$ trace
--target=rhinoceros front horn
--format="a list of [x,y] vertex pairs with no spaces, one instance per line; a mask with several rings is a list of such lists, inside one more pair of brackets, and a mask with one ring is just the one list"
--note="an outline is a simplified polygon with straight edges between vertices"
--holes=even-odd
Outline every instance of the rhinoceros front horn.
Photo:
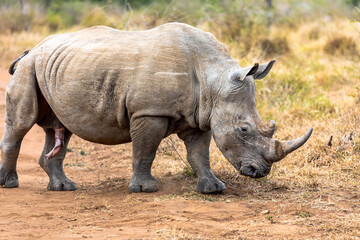
[[300,147],[308,140],[312,133],[313,129],[314,128],[310,128],[303,136],[295,140],[291,141],[287,141],[283,146],[284,152],[286,155],[299,148]]
[[274,162],[280,161],[283,158],[288,154],[302,146],[310,137],[312,133],[313,129],[314,128],[310,128],[303,136],[295,140],[289,141],[279,141],[275,140],[275,144],[271,147],[270,151],[271,155],[270,159]]

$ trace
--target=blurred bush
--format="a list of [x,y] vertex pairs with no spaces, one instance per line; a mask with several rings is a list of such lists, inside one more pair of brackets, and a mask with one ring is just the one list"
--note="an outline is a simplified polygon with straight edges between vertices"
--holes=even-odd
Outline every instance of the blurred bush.
[[328,40],[324,47],[324,51],[329,54],[331,55],[344,56],[358,56],[357,44],[356,43],[353,39],[352,37],[342,36],[337,36]]
[[83,16],[80,23],[82,26],[87,27],[98,25],[110,26],[111,27],[116,27],[110,20],[106,15],[105,11],[101,8],[95,8],[89,12],[83,15]]
[[20,8],[15,5],[6,7],[2,6],[0,8],[0,33],[5,33],[20,32],[25,30],[34,26],[41,26],[44,22],[44,16],[42,12],[37,9],[30,9],[30,11],[25,14],[23,14]]
[[345,1],[337,0],[310,0],[296,1],[278,0],[273,3],[273,7],[269,8],[265,0],[255,2],[250,0],[227,0],[223,1],[211,0],[139,0],[135,1],[123,0],[29,0],[31,12],[28,16],[22,16],[19,1],[11,0],[0,0],[0,10],[2,14],[2,29],[7,27],[12,31],[21,31],[23,18],[28,18],[34,28],[37,18],[46,19],[40,23],[47,25],[51,31],[71,27],[75,25],[82,25],[86,26],[100,24],[111,25],[110,22],[123,22],[119,25],[124,28],[125,22],[133,21],[138,28],[140,23],[145,28],[151,28],[160,23],[174,21],[184,22],[196,26],[207,25],[213,30],[218,31],[221,37],[236,40],[254,36],[263,37],[268,33],[269,26],[276,24],[283,24],[295,27],[303,21],[307,21],[320,16],[350,15],[352,7],[358,4],[358,0],[349,0]]
[[286,38],[284,37],[277,37],[273,39],[264,39],[260,41],[261,48],[263,53],[266,58],[270,57],[275,56],[286,54],[290,52],[290,49],[289,44]]

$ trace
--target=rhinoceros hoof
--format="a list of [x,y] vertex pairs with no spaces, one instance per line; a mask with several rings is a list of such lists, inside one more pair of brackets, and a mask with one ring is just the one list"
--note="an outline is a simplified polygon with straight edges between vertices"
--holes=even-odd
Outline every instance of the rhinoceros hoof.
[[0,185],[4,186],[7,188],[15,188],[19,186],[18,177],[16,171],[12,171],[8,172],[6,170],[2,169],[0,169]]
[[47,189],[53,191],[72,191],[76,190],[76,184],[70,180],[66,178],[62,180],[50,180],[49,185],[48,183]]
[[199,178],[197,182],[196,191],[203,193],[219,193],[226,189],[225,185],[219,180],[215,177],[210,178],[204,177],[200,178]]
[[154,192],[159,190],[159,186],[158,182],[155,178],[151,177],[149,177],[145,179],[137,178],[138,177],[133,177],[130,183],[129,187],[129,191],[132,192]]

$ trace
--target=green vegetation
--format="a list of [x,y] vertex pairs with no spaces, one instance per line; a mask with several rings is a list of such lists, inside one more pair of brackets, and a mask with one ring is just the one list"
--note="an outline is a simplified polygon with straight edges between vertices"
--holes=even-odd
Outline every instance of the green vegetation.
[[195,172],[192,170],[193,169],[187,166],[185,167],[184,168],[183,174],[187,177],[195,177]]
[[310,217],[310,213],[307,211],[301,211],[297,214],[302,218],[306,218]]
[[269,216],[266,217],[266,218],[272,225],[274,222],[274,221],[273,217],[269,215]]

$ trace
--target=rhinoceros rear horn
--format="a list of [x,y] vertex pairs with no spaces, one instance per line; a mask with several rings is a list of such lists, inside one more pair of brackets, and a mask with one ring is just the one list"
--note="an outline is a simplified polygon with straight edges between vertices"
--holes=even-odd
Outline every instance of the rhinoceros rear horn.
[[255,74],[254,75],[254,79],[261,79],[263,78],[268,74],[276,60],[271,60],[270,62],[263,64],[259,65],[259,66]]
[[243,68],[240,70],[234,72],[230,75],[230,79],[233,81],[242,81],[244,80],[246,76],[253,75],[258,71],[259,65],[258,63],[255,63],[254,66],[250,67]]

